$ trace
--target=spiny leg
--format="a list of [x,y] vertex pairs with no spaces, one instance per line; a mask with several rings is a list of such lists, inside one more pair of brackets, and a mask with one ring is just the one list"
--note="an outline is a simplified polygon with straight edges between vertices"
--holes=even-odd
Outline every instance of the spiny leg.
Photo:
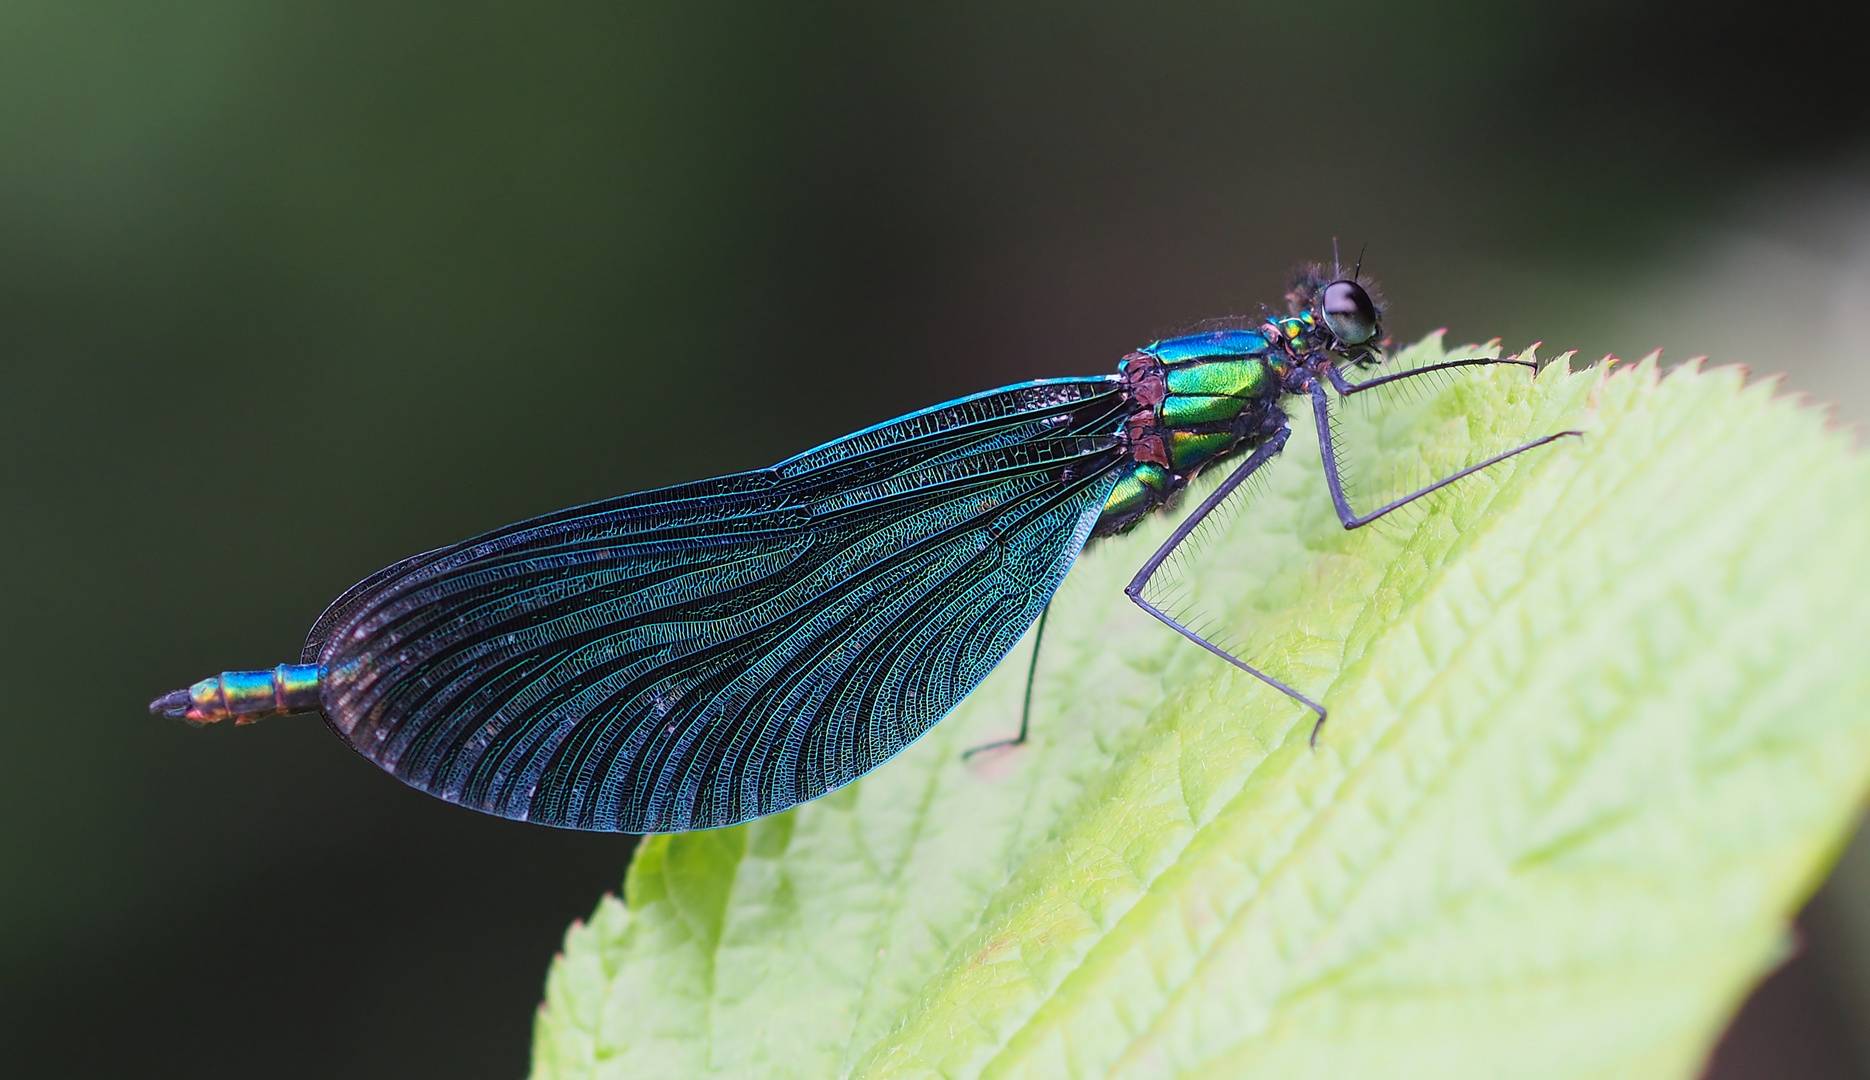
[[1335,445],[1331,436],[1329,400],[1323,383],[1313,381],[1311,388],[1314,416],[1328,488],[1341,522],[1346,529],[1354,529],[1370,523],[1397,509],[1474,473],[1529,450],[1568,436],[1582,436],[1582,431],[1566,430],[1537,439],[1457,471],[1414,492],[1399,498],[1365,515],[1357,515],[1352,509],[1344,492],[1337,462]]
[[1406,379],[1449,369],[1476,366],[1508,365],[1525,367],[1537,373],[1537,365],[1530,361],[1514,359],[1472,358],[1426,365],[1406,371],[1387,374],[1356,383],[1351,383],[1335,365],[1324,366],[1324,372],[1334,388],[1342,395],[1347,396]]
[[1034,682],[1042,641],[1050,606],[1049,601],[1041,612],[1036,624],[1033,646],[1025,689],[1021,723],[1017,737],[998,740],[973,747],[965,751],[962,756],[964,760],[980,752],[1001,747],[1022,745],[1027,740]]
[[1126,595],[1142,609],[1175,631],[1227,662],[1287,695],[1317,715],[1309,741],[1314,749],[1318,733],[1326,719],[1326,711],[1321,705],[1277,679],[1253,667],[1183,624],[1145,599],[1142,594],[1150,579],[1169,557],[1196,529],[1204,518],[1224,502],[1238,487],[1282,450],[1290,434],[1290,427],[1283,426],[1268,441],[1259,447],[1175,529],[1171,535],[1143,565],[1125,589]]

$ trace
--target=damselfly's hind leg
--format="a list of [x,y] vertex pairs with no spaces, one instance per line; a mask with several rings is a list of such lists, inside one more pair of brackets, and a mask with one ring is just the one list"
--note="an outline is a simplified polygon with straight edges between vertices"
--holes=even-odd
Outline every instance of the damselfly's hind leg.
[[965,751],[962,756],[964,760],[980,752],[1003,747],[1022,745],[1027,740],[1035,676],[1046,623],[1050,608],[1049,602],[1042,610],[1036,624],[1033,646],[1026,683],[1020,727],[1016,737],[998,740],[973,747]]
[[[1568,436],[1582,436],[1582,431],[1568,430],[1548,435],[1485,459],[1393,500],[1366,514],[1357,515],[1351,507],[1343,486],[1332,429],[1329,400],[1324,384],[1314,381],[1310,392],[1327,485],[1339,518],[1346,529],[1359,528],[1467,476],[1524,452]],[[1351,391],[1368,388],[1380,382],[1418,375],[1445,367],[1471,365],[1477,361],[1457,361],[1449,364],[1434,365],[1359,384]],[[1334,369],[1326,369],[1331,371],[1335,383],[1337,377]]]
[[1287,695],[1317,715],[1310,736],[1310,743],[1315,749],[1317,736],[1326,718],[1326,710],[1319,704],[1290,686],[1250,665],[1165,612],[1145,598],[1144,591],[1150,580],[1180,545],[1192,535],[1204,519],[1224,502],[1242,484],[1282,450],[1290,434],[1290,428],[1284,426],[1267,441],[1259,447],[1183,521],[1139,570],[1125,590],[1126,595],[1142,609],[1178,633],[1234,666]]

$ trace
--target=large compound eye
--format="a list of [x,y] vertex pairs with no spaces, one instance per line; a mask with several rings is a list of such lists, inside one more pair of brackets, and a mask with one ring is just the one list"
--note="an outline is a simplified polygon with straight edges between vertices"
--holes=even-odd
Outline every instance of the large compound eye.
[[1320,303],[1320,314],[1326,325],[1343,345],[1352,346],[1367,343],[1378,334],[1378,319],[1374,304],[1366,291],[1357,283],[1346,280],[1334,281],[1324,289]]

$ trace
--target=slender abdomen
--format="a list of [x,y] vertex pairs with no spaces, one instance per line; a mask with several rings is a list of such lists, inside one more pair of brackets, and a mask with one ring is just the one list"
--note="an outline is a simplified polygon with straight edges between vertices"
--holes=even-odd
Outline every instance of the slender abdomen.
[[319,686],[320,670],[318,664],[282,664],[271,670],[226,672],[165,695],[150,703],[150,712],[209,724],[231,718],[239,724],[250,723],[268,716],[315,711],[319,709]]

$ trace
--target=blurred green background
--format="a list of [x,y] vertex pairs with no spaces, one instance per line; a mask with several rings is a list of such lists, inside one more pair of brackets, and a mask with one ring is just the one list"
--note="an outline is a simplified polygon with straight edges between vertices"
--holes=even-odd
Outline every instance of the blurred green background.
[[[1686,2],[1219,4],[488,4],[166,0],[0,4],[0,456],[4,510],[0,687],[0,1057],[16,1075],[514,1077],[522,1074],[543,973],[565,925],[621,880],[629,838],[564,834],[480,817],[402,789],[309,720],[200,731],[146,716],[147,699],[212,672],[289,661],[322,606],[354,580],[404,555],[556,507],[772,461],[886,417],[1003,382],[1101,371],[1159,331],[1279,300],[1289,265],[1363,247],[1393,306],[1390,330],[1636,356],[1656,346],[1779,370],[1857,423],[1870,408],[1870,98],[1860,87],[1869,8],[1804,2],[1712,9]],[[1870,1057],[1870,855],[1853,856],[1805,918],[1808,949],[1756,996],[1715,1063],[1715,1076],[1861,1076]]]

